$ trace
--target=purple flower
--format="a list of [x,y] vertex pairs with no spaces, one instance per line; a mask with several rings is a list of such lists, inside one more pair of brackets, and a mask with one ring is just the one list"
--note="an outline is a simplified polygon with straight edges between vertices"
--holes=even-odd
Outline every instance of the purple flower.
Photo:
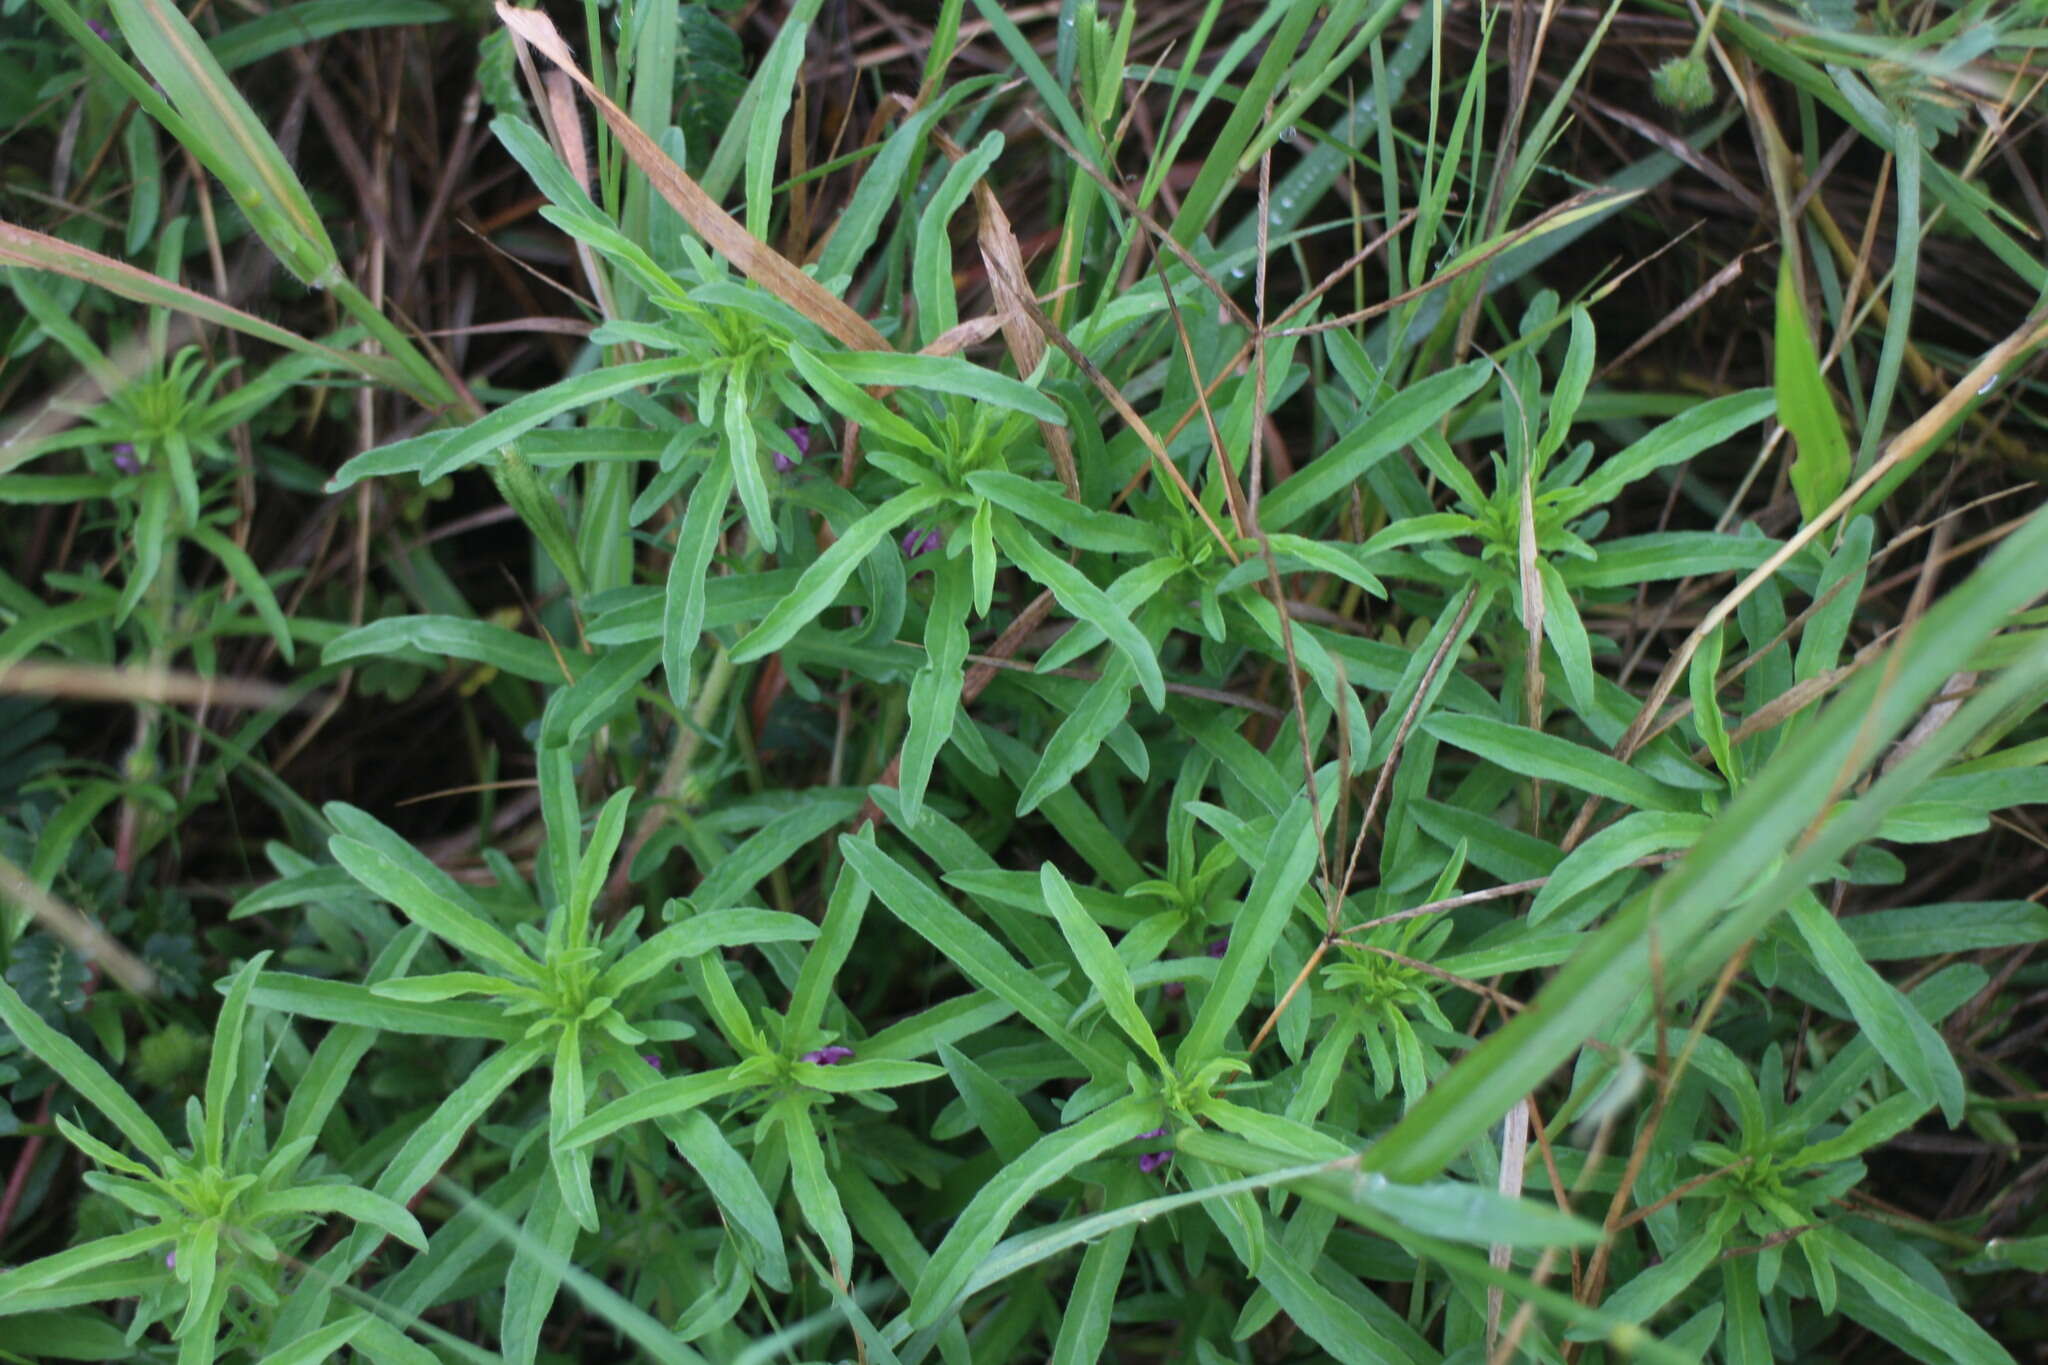
[[104,41],[111,42],[113,35],[106,26],[95,20],[89,19],[85,21],[89,29]]
[[914,528],[902,538],[901,547],[904,557],[913,559],[939,548],[942,542],[940,530],[935,527],[927,529]]
[[662,1060],[658,1055],[652,1054],[645,1054],[642,1059],[656,1071],[662,1070]]
[[1229,945],[1229,938],[1227,937],[1210,942],[1207,948],[1207,956],[1211,958],[1220,959],[1226,955]]
[[[1172,1154],[1169,1150],[1142,1154],[1138,1159],[1138,1167],[1141,1173],[1150,1174],[1169,1162]],[[1167,1136],[1168,1130],[1164,1125],[1139,1135],[1137,1140],[1143,1141],[1163,1138]]]
[[165,1264],[168,1269],[175,1269],[175,1250],[166,1253]]
[[784,429],[797,452],[797,456],[793,459],[778,450],[772,451],[774,465],[778,472],[788,473],[794,470],[801,459],[809,454],[811,442],[809,428],[799,427]]
[[120,442],[113,447],[113,464],[124,473],[132,475],[140,471],[140,462],[136,457],[134,444],[127,442]]
[[802,1054],[799,1060],[823,1066],[834,1066],[853,1058],[855,1054],[851,1048],[839,1045],[830,1045],[823,1048]]

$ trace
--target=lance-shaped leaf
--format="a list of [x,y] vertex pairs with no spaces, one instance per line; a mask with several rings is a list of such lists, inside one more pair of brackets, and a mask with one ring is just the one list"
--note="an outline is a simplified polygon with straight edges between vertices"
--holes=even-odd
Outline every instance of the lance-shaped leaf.
[[183,14],[165,0],[112,0],[112,12],[139,61],[150,72],[185,121],[192,136],[184,144],[219,177],[258,234],[302,283],[323,288],[339,282],[339,260],[321,219],[275,142]]

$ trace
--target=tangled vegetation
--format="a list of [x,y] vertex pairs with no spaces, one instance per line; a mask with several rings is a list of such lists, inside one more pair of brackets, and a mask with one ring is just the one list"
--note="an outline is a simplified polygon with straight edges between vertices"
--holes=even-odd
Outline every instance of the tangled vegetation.
[[2048,517],[2038,514],[2048,287],[2041,3],[1560,6],[1478,0],[876,5],[605,0],[547,10],[391,0],[181,7],[153,0],[5,0],[0,20],[0,1134],[0,1358],[202,1362],[679,1361],[1715,1362],[2032,1359],[2048,1339],[2040,1027],[2048,883]]

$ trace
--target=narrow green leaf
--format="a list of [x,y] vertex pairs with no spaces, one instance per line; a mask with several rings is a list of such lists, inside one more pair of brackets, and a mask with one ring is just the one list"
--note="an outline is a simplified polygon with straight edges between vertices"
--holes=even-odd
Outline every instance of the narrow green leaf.
[[1979,1325],[1953,1303],[1931,1291],[1841,1227],[1829,1224],[1806,1232],[1838,1269],[1858,1282],[1911,1326],[1911,1330],[1939,1351],[1944,1359],[1962,1365],[2012,1365],[2013,1357]]
[[494,1101],[526,1072],[545,1058],[549,1044],[541,1039],[526,1039],[507,1045],[484,1061],[417,1127],[382,1172],[375,1185],[375,1193],[404,1205],[433,1178]]
[[[705,1103],[755,1083],[747,1077],[735,1075],[736,1068],[727,1067],[649,1083],[591,1113],[563,1133],[558,1145],[567,1149],[591,1144],[620,1130],[665,1117],[683,1114]],[[653,1072],[642,1064],[640,1068],[651,1076]]]
[[1821,370],[1797,283],[1793,252],[1782,254],[1776,297],[1774,380],[1779,420],[1798,445],[1789,474],[1804,520],[1810,522],[1840,494],[1850,477],[1851,461],[1847,438]]
[[873,435],[883,437],[935,457],[938,449],[922,431],[865,391],[859,384],[841,376],[834,367],[793,341],[787,348],[787,356],[796,370],[826,404]]
[[958,308],[954,285],[954,253],[949,226],[954,215],[1002,152],[1006,141],[1000,132],[990,131],[965,156],[952,163],[923,206],[918,218],[912,262],[912,278],[920,344],[928,346],[958,322]]
[[484,621],[452,616],[429,615],[386,617],[343,633],[325,646],[321,662],[332,665],[396,654],[409,650],[477,662],[532,681],[551,683],[565,682],[561,663],[545,642]]
[[537,1358],[541,1330],[557,1296],[579,1228],[552,1172],[542,1177],[517,1238],[505,1280],[505,1306],[500,1352],[515,1365],[531,1365]]
[[[0,1019],[26,1049],[56,1072],[62,1080],[117,1127],[138,1150],[161,1169],[175,1154],[170,1141],[122,1086],[73,1041],[49,1026],[33,1011],[11,985],[0,980]],[[9,1276],[0,1274],[0,1288],[5,1286]]]
[[1942,903],[1870,912],[1838,922],[1858,954],[1868,961],[1894,960],[2013,946],[2048,939],[2048,907],[2028,901]]
[[1489,717],[1438,712],[1424,719],[1422,726],[1441,740],[1521,775],[1558,782],[1642,809],[1683,811],[1697,805],[1691,797],[1668,788],[1619,760],[1561,737],[1543,733]]
[[1574,711],[1583,716],[1591,712],[1595,705],[1595,675],[1593,666],[1591,642],[1570,590],[1554,565],[1547,557],[1538,557],[1537,564],[1544,602],[1543,632],[1555,651],[1565,677],[1570,703]]
[[854,571],[898,526],[941,502],[943,496],[927,488],[907,490],[880,505],[849,527],[834,544],[807,567],[793,590],[773,607],[758,625],[735,644],[731,657],[735,663],[751,662],[779,649],[828,606]]
[[1229,943],[1218,972],[1176,1054],[1175,1067],[1182,1075],[1222,1054],[1226,1038],[1268,968],[1273,947],[1317,865],[1317,834],[1305,794],[1297,797],[1274,825],[1241,910],[1233,920]]
[[219,177],[258,234],[300,282],[320,289],[341,284],[339,258],[318,214],[282,152],[183,14],[163,0],[115,0],[111,9],[133,51],[189,126],[180,140]]
[[508,1042],[523,1032],[523,1023],[510,1017],[495,1003],[444,1001],[426,1003],[385,998],[379,993],[396,982],[370,986],[278,972],[265,972],[258,978],[251,1001],[262,1007],[345,1025],[356,1025],[399,1034],[494,1039]]
[[1135,1225],[1127,1225],[1088,1245],[1061,1309],[1060,1324],[1051,1359],[1052,1365],[1095,1365],[1107,1343],[1114,1309],[1136,1233]]
[[619,713],[620,704],[646,679],[656,664],[660,643],[647,641],[603,651],[584,675],[551,696],[543,716],[541,739],[543,747],[570,748],[579,745]]
[[1105,1013],[1164,1071],[1167,1063],[1154,1031],[1139,1005],[1128,970],[1103,930],[1081,905],[1056,866],[1048,860],[1040,868],[1040,891],[1087,978],[1102,997]]
[[373,27],[438,24],[453,17],[447,8],[430,0],[303,0],[227,28],[208,45],[224,70],[234,70],[322,38]]
[[1631,813],[1589,837],[1558,864],[1530,906],[1526,922],[1532,926],[1541,924],[1574,897],[1595,886],[1637,860],[1651,854],[1688,848],[1711,826],[1710,818],[1704,815],[1646,811]]
[[1003,1163],[1007,1164],[1020,1158],[1043,1134],[1028,1110],[1003,1082],[948,1042],[939,1042],[937,1051],[966,1108]]
[[1078,773],[1088,765],[1129,714],[1135,674],[1126,657],[1116,656],[1101,678],[1089,685],[1079,704],[1069,711],[1044,746],[1040,759],[1017,797],[1016,812],[1020,817],[1030,813],[1049,797],[1067,789]]
[[969,646],[967,623],[972,588],[970,566],[957,558],[938,565],[925,631],[926,666],[913,678],[908,711],[909,724],[899,768],[899,788],[905,825],[917,824],[933,766],[953,732],[964,686],[964,665]]
[[1740,782],[1741,774],[1717,694],[1717,680],[1723,655],[1725,629],[1717,629],[1703,638],[1688,668],[1688,684],[1692,702],[1694,722],[1717,766],[1732,786]]
[[1684,461],[1723,442],[1772,414],[1777,400],[1772,391],[1756,389],[1702,401],[1661,425],[1602,463],[1577,485],[1557,496],[1574,510],[1589,510],[1612,501],[1624,488],[1658,469]]
[[973,490],[1001,508],[1046,530],[1062,543],[1081,550],[1114,554],[1160,555],[1166,548],[1161,537],[1137,517],[1098,510],[1073,501],[1055,486],[1001,470],[982,470],[969,473],[966,481]]
[[823,1242],[836,1272],[844,1277],[853,1268],[853,1249],[851,1229],[827,1170],[825,1155],[810,1117],[810,1100],[793,1095],[775,1103],[766,1118],[781,1125],[789,1158],[792,1188],[805,1221]]
[[1340,436],[1337,444],[1266,494],[1259,505],[1259,524],[1269,532],[1285,529],[1317,509],[1332,506],[1334,496],[1357,481],[1380,460],[1417,440],[1480,389],[1493,372],[1487,361],[1477,361],[1430,376],[1407,387]]
[[816,939],[806,953],[786,1014],[788,1044],[800,1047],[819,1028],[838,973],[850,953],[859,934],[870,895],[869,888],[850,865],[841,864]]
[[1036,1194],[1057,1182],[1079,1165],[1124,1142],[1132,1140],[1158,1122],[1159,1101],[1131,1095],[1074,1124],[1041,1138],[1018,1160],[1008,1164],[978,1191],[949,1231],[914,1290],[907,1316],[913,1327],[928,1326],[947,1314],[1022,1207]]
[[1019,412],[1056,426],[1065,426],[1064,409],[1033,386],[955,356],[933,356],[868,350],[839,352],[822,357],[823,363],[844,380],[865,387],[881,386],[913,388],[956,395]]
[[1897,991],[1865,962],[1842,927],[1810,891],[1791,898],[1789,917],[1817,967],[1847,1002],[1861,1035],[1868,1039],[1912,1093],[1928,1104],[1940,1104],[1951,1127],[1962,1120],[1966,1088],[1948,1046]]
[[375,1227],[419,1251],[427,1248],[426,1235],[415,1217],[401,1205],[360,1187],[335,1184],[301,1186],[267,1192],[251,1201],[252,1216],[261,1217],[306,1214],[322,1215],[339,1214],[355,1222]]
[[[90,1271],[154,1252],[176,1238],[176,1230],[158,1225],[99,1238],[40,1259],[0,1272],[0,1303],[21,1311],[60,1306],[46,1299],[32,1300],[25,1297],[46,1287],[59,1286]],[[161,1262],[152,1268],[151,1280],[161,1283],[163,1273]]]
[[243,1032],[246,1024],[250,997],[257,977],[271,953],[266,949],[244,964],[232,977],[216,1026],[205,1086],[205,1159],[217,1166],[225,1161],[226,1133],[231,1117],[240,1117],[247,1109],[245,1098],[237,1093],[237,1076],[241,1058]]
[[764,242],[769,240],[772,215],[771,195],[778,151],[784,142],[784,125],[806,49],[807,21],[795,17],[783,23],[748,92],[753,101],[745,152],[745,231]]
[[661,622],[661,658],[671,698],[678,708],[688,707],[693,654],[703,633],[709,573],[732,486],[732,468],[728,461],[712,460],[691,491],[678,534],[668,576]]
[[493,966],[519,980],[535,980],[538,968],[510,937],[495,927],[479,907],[455,883],[408,844],[366,815],[347,807],[348,819],[337,812],[342,803],[330,803],[325,812],[337,827],[372,836],[373,842],[339,833],[329,841],[330,854],[364,886],[435,935],[479,962]]
[[1154,650],[1121,609],[1077,569],[1047,549],[1009,514],[998,512],[994,519],[995,539],[1023,571],[1052,591],[1061,608],[1078,620],[1093,624],[1134,667],[1139,685],[1155,709],[1165,709],[1164,681]]
[[1005,1002],[1099,1078],[1120,1078],[1125,1071],[1121,1047],[1113,1052],[1072,1032],[1065,1022],[1073,1006],[1027,971],[992,937],[868,840],[843,835],[838,843],[842,855],[893,914],[926,939],[971,980]]

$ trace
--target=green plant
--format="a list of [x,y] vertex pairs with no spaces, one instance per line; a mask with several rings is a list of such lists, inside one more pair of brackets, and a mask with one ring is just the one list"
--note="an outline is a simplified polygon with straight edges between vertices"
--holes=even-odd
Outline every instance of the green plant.
[[[0,831],[31,879],[99,912],[178,859],[178,823],[248,782],[278,828],[225,916],[149,888],[138,916],[226,975],[189,1152],[161,1135],[199,1036],[13,916],[4,996],[15,1119],[104,1163],[77,1218],[21,1237],[78,1244],[0,1273],[0,1350],[48,1332],[144,1358],[588,1359],[1201,1360],[1818,1360],[1863,1331],[1916,1358],[1997,1365],[2029,1329],[1990,1273],[2039,1259],[2036,1228],[1989,1246],[1994,1210],[1886,1206],[1912,1129],[1941,1123],[2001,1164],[2036,1132],[2038,1078],[2014,1051],[2048,919],[1995,868],[1978,887],[1939,859],[2004,845],[2003,812],[2042,801],[2046,519],[2010,519],[1908,600],[1889,557],[1919,541],[1902,482],[1957,424],[1982,420],[2048,339],[2038,311],[1928,379],[1923,416],[1886,429],[1910,347],[1924,204],[2036,294],[2044,281],[1970,159],[1941,166],[1946,90],[2038,47],[2037,33],[1979,4],[1910,34],[1718,9],[1681,59],[1768,73],[1797,126],[1759,98],[1678,131],[1696,160],[1747,115],[1779,241],[1767,330],[1724,383],[1615,377],[1614,284],[1585,284],[1559,254],[1646,215],[1683,156],[1584,171],[1564,153],[1618,5],[1536,79],[1529,23],[1365,0],[1202,9],[1179,57],[1136,6],[1069,5],[1042,44],[1000,5],[941,5],[922,62],[855,145],[814,147],[806,72],[826,9],[792,4],[741,87],[734,35],[675,2],[585,7],[583,65],[541,12],[503,7],[478,82],[553,245],[527,262],[584,301],[567,364],[469,379],[427,332],[349,281],[314,199],[227,77],[226,43],[155,0],[116,0],[130,62],[61,0],[45,4],[100,81],[208,170],[249,231],[348,325],[318,340],[184,288],[177,215],[148,274],[56,234],[0,227],[23,353],[98,376],[71,429],[0,456],[61,466],[0,481],[23,504],[87,496],[118,593],[86,572],[0,583],[0,658],[218,663],[221,642],[256,630],[364,736],[388,721],[341,690],[402,702],[383,774],[294,775],[323,806],[265,769],[280,704],[226,735],[144,696],[121,768],[38,768]],[[339,451],[317,542],[358,546],[291,617],[297,560],[265,570],[224,532],[254,514],[221,476],[263,412],[345,380],[423,420]],[[1882,151],[1899,187],[1889,304],[1829,231],[1824,128]],[[482,469],[519,553],[506,606],[426,502]],[[143,367],[119,374],[52,276],[155,309]],[[172,311],[288,354],[259,371],[168,345]],[[218,561],[256,622],[176,558],[187,540]],[[469,803],[458,838],[391,796]],[[270,461],[258,496],[315,493],[303,467]],[[76,1091],[142,1159],[64,1111]],[[218,756],[173,778],[171,733]],[[55,1189],[56,1147],[17,1170]],[[250,858],[239,832],[197,866]]]
[[[0,984],[0,1020],[129,1143],[140,1161],[60,1116],[55,1121],[65,1137],[106,1169],[86,1176],[89,1187],[120,1209],[121,1230],[0,1274],[0,1299],[11,1313],[31,1313],[109,1297],[140,1297],[124,1338],[131,1347],[158,1321],[169,1324],[180,1362],[211,1361],[242,1343],[268,1341],[267,1318],[278,1305],[288,1258],[327,1215],[337,1214],[423,1249],[425,1235],[411,1214],[309,1159],[328,1109],[341,1095],[332,1052],[308,1078],[307,1101],[288,1113],[273,1146],[260,1104],[265,1070],[261,1030],[248,1031],[250,996],[266,955],[260,954],[234,976],[217,1028],[202,1100],[194,1096],[186,1106],[187,1146],[179,1149],[103,1068],[39,1017],[10,987]],[[337,1348],[374,1320],[361,1311],[321,1336]]]

